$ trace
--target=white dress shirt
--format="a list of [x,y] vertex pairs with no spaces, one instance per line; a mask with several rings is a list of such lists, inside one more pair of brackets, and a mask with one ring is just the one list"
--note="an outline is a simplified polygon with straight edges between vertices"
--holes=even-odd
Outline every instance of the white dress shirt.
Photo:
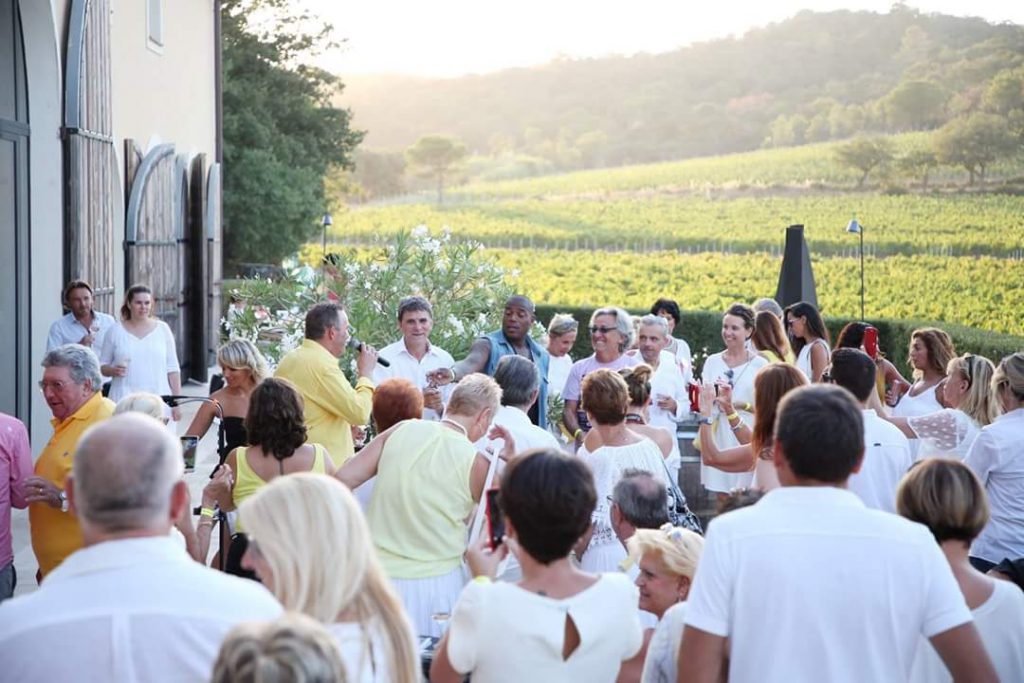
[[283,610],[271,594],[259,583],[223,574],[196,563],[168,536],[108,541],[76,551],[48,576],[37,592],[0,603],[0,678],[21,683],[68,681],[106,681],[130,682],[208,681],[222,640],[231,628],[240,622],[269,620],[278,617]]
[[[678,469],[680,462],[677,433],[678,422],[689,410],[689,401],[686,381],[675,356],[667,351],[660,351],[658,366],[651,378],[651,403],[648,409],[649,424],[667,431],[671,434],[673,443],[672,451],[666,460],[670,469]],[[674,413],[658,407],[657,403],[659,396],[668,396],[675,400],[677,406]]]
[[[451,368],[454,364],[454,358],[446,351],[428,342],[427,353],[419,360],[408,351],[403,338],[380,350],[378,355],[391,363],[389,368],[376,363],[373,375],[373,381],[376,386],[388,378],[400,377],[410,381],[422,391],[428,386],[427,373],[440,368]],[[453,383],[440,387],[442,401],[445,405],[455,385]],[[439,421],[441,415],[433,409],[424,408],[423,419]]]
[[909,441],[899,428],[879,417],[873,409],[863,409],[865,453],[860,471],[850,476],[848,480],[848,489],[857,495],[867,507],[895,513],[895,491],[900,481],[913,463]]
[[996,564],[1006,558],[1015,559],[1024,557],[1024,407],[1002,415],[984,428],[974,442],[964,461],[975,473],[986,489],[991,513],[988,523],[971,547],[971,555]]
[[829,681],[833,683],[890,682],[907,681],[921,637],[929,638],[971,621],[971,616],[946,559],[927,528],[896,515],[866,508],[853,493],[839,488],[823,487],[782,487],[768,492],[757,504],[716,518],[709,526],[684,617],[686,625],[730,640],[729,680],[733,683],[758,682]]
[[[68,313],[52,323],[49,332],[46,347],[47,352],[65,344],[73,343],[78,344],[91,331],[76,319],[73,313]],[[103,338],[107,331],[118,323],[113,317],[103,312],[93,311],[93,340],[92,348],[98,357],[102,348]]]

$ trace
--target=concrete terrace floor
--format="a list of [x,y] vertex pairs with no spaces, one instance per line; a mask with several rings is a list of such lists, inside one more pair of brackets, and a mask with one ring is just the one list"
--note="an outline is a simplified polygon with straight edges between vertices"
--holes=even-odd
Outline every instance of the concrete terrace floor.
[[[35,577],[38,567],[31,545],[27,510],[14,509],[11,516],[12,536],[14,559],[18,580],[14,596],[30,593],[38,588]],[[185,475],[194,505],[198,505],[202,490],[217,462],[217,429],[215,423],[200,443],[197,455],[195,471]],[[190,424],[192,419],[202,404],[198,402],[181,405],[182,419],[174,426],[176,434],[183,434]],[[200,397],[208,395],[207,385],[189,381],[183,387],[182,394]],[[219,536],[215,533],[211,539],[210,558],[219,548]],[[211,368],[211,374],[219,369]],[[42,438],[49,439],[49,433]]]

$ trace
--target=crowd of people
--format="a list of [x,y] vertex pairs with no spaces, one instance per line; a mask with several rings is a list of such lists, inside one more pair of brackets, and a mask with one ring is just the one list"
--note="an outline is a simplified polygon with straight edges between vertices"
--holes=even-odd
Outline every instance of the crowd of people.
[[[972,353],[958,355],[948,334],[932,327],[913,331],[908,352],[910,381],[878,349],[878,331],[864,321],[847,324],[834,343],[817,308],[809,302],[732,304],[721,315],[721,349],[695,365],[677,301],[659,298],[644,316],[613,306],[596,308],[586,326],[593,354],[572,361],[580,320],[554,315],[545,340],[533,340],[534,303],[520,295],[505,302],[500,328],[473,341],[461,361],[430,342],[434,309],[422,296],[407,296],[396,311],[399,339],[380,350],[358,344],[352,383],[340,366],[351,337],[346,311],[337,301],[314,304],[306,314],[304,340],[271,370],[256,344],[240,338],[226,342],[216,354],[223,381],[185,428],[170,396],[182,391],[175,340],[168,326],[153,316],[152,291],[139,284],[128,289],[118,320],[93,309],[90,284],[75,280],[63,292],[68,314],[52,324],[39,385],[53,417],[53,431],[33,464],[30,436],[18,419],[0,414],[0,626],[0,673],[5,680],[388,681],[617,681],[1016,681],[1024,664],[1024,351],[993,362]],[[694,419],[701,481],[719,511],[698,521],[681,492],[679,424]],[[178,433],[200,440],[214,425],[221,433],[219,463],[196,502],[189,496]],[[15,599],[10,508],[27,508],[39,589]],[[549,419],[555,396],[564,403],[561,420]]]

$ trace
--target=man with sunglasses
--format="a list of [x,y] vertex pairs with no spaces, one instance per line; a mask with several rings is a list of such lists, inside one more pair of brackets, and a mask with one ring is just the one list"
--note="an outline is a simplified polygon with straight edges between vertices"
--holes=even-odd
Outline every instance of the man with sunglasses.
[[84,432],[92,425],[113,415],[115,404],[100,394],[101,380],[99,361],[92,349],[76,344],[67,344],[48,351],[42,363],[44,370],[40,388],[53,416],[52,423],[54,432],[35,464],[35,475],[26,479],[23,488],[28,505],[32,546],[39,565],[38,580],[43,578],[73,552],[82,547],[82,536],[77,516],[68,510],[64,487],[74,462],[75,449]]
[[521,356],[532,361],[540,373],[540,385],[538,397],[528,414],[532,423],[542,428],[547,426],[547,406],[549,353],[530,337],[530,331],[535,320],[535,306],[529,298],[518,294],[509,298],[505,304],[501,329],[482,336],[475,340],[467,356],[450,368],[440,368],[427,374],[428,379],[437,387],[453,383],[470,374],[480,372],[493,377],[501,358],[511,355]]

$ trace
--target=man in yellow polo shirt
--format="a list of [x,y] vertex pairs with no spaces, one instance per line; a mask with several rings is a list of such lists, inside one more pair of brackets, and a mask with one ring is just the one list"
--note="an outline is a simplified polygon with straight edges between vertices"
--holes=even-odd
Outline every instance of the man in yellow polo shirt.
[[325,302],[314,305],[308,312],[305,319],[305,338],[301,346],[284,355],[274,375],[292,382],[303,396],[308,442],[319,443],[326,448],[335,465],[339,466],[355,454],[351,431],[352,426],[366,424],[370,416],[374,386],[370,378],[377,359],[377,351],[369,345],[362,345],[356,360],[358,379],[354,389],[339,367],[338,360],[344,352],[349,338],[349,327],[347,315],[339,303]]
[[65,481],[70,473],[77,444],[83,433],[92,425],[111,416],[116,405],[101,395],[102,381],[98,359],[92,349],[76,344],[67,344],[48,351],[43,361],[44,372],[40,386],[52,414],[53,435],[36,462],[33,476],[26,479],[24,485],[29,508],[31,542],[39,565],[40,581],[69,555],[82,547],[83,542],[78,520],[74,513],[69,512],[64,491]]

